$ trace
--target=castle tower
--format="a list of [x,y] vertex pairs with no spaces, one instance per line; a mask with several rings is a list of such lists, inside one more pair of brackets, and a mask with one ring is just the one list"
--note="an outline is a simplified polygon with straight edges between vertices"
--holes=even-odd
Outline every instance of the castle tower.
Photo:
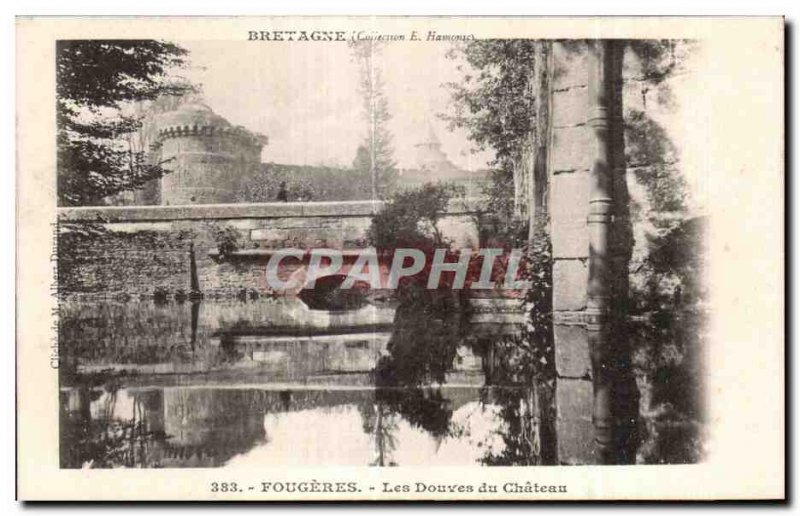
[[158,134],[155,146],[157,156],[163,167],[171,171],[160,179],[160,204],[165,205],[208,204],[235,202],[234,196],[242,181],[259,166],[261,149],[267,141],[266,137],[251,132],[242,127],[233,126],[224,118],[216,114],[205,104],[195,102],[182,105],[176,110],[161,114],[157,122]]

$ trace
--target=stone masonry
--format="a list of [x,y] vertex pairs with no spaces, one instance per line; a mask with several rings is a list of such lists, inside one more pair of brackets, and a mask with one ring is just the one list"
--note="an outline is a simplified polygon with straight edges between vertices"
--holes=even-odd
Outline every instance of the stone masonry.
[[[106,234],[83,239],[79,233],[60,237],[59,242],[69,247],[59,249],[60,272],[66,275],[58,280],[64,295],[119,296],[150,297],[159,287],[171,293],[191,291],[189,250],[194,250],[200,290],[208,297],[228,297],[253,289],[263,291],[265,287],[265,259],[219,260],[217,254],[219,243],[216,236],[221,228],[236,237],[238,250],[254,254],[279,247],[353,249],[366,247],[366,236],[372,217],[382,206],[382,202],[362,201],[339,202],[239,204],[219,205],[59,208],[59,221],[68,227],[77,223],[100,225]],[[459,202],[454,204],[440,223],[441,232],[458,246],[473,247],[477,246],[477,233],[472,224],[470,206]],[[294,271],[285,266],[280,273],[288,275]]]
[[554,335],[557,381],[556,397],[558,448],[558,461],[564,464],[603,463],[611,453],[614,423],[609,413],[610,397],[604,372],[609,350],[615,346],[609,324],[626,288],[628,250],[627,190],[625,186],[624,147],[622,139],[621,55],[614,43],[554,42],[551,93],[551,125],[548,202],[552,236]]

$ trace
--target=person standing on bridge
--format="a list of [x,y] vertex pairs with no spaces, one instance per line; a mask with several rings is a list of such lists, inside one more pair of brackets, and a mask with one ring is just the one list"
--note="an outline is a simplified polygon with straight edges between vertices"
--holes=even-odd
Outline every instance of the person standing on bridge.
[[287,190],[286,183],[285,181],[281,181],[279,185],[279,187],[277,195],[277,201],[282,202],[288,202],[288,194]]

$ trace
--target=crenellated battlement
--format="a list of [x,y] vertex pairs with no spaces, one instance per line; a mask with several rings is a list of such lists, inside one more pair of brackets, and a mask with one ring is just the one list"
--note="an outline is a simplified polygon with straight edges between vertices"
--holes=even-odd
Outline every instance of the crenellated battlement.
[[267,142],[267,138],[238,125],[233,125],[202,102],[191,102],[181,105],[178,109],[161,114],[156,121],[158,129],[151,148],[171,172],[160,179],[160,204],[208,204],[232,202],[240,182],[259,166],[261,149]]
[[245,144],[258,145],[264,145],[268,143],[268,139],[266,136],[252,132],[243,127],[239,126],[201,125],[193,124],[195,125],[181,125],[162,127],[158,132],[158,140],[181,137],[225,137],[241,139]]

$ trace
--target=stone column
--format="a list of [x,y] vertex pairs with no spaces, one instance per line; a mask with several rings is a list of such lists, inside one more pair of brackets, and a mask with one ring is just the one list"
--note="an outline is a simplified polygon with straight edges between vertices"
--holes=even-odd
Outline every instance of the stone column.
[[604,463],[620,461],[617,415],[620,397],[618,386],[624,348],[614,329],[619,281],[626,274],[627,262],[618,268],[615,217],[620,212],[615,183],[624,180],[624,153],[619,96],[621,84],[621,42],[599,41],[561,41],[554,46],[554,86],[552,90],[552,110],[553,130],[549,171],[550,183],[548,212],[550,216],[553,253],[553,323],[557,379],[556,396],[558,459],[559,463]]
[[589,63],[588,43],[581,41],[562,41],[553,44],[553,76],[551,106],[552,129],[550,138],[548,167],[549,183],[547,209],[550,219],[553,265],[553,329],[556,369],[556,405],[557,461],[563,464],[584,464],[597,462],[593,443],[591,362],[584,313],[587,307],[587,292],[589,249],[589,233],[587,221],[589,214],[589,176],[592,163],[592,133],[587,124],[589,97],[588,91]]
[[610,239],[614,208],[611,173],[610,100],[613,84],[612,65],[614,46],[609,40],[593,41],[589,46],[588,87],[588,109],[587,124],[592,134],[592,161],[589,173],[589,196],[587,225],[589,234],[589,249],[587,291],[587,304],[585,314],[586,327],[592,366],[593,392],[592,418],[597,450],[597,461],[603,463],[614,462],[614,440],[613,417],[611,412],[613,379],[609,359],[610,284]]

